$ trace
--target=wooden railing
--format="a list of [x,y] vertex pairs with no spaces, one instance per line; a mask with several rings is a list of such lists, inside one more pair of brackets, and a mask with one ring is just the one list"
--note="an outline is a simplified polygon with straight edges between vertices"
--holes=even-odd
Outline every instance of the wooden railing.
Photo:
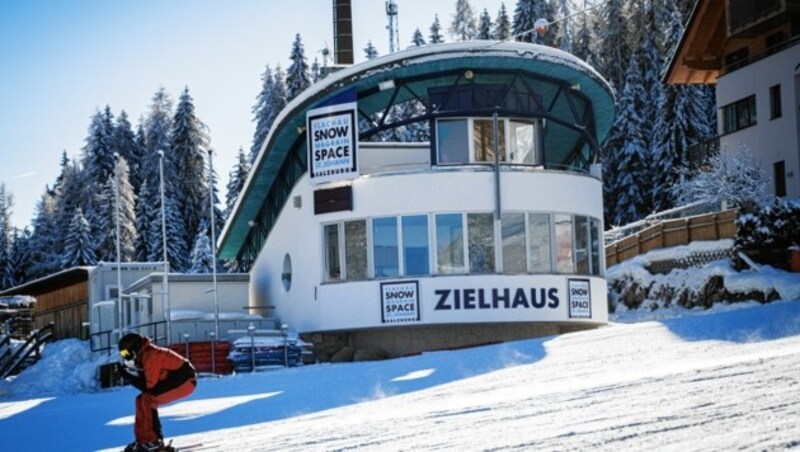
[[655,249],[684,245],[693,241],[706,240],[734,239],[736,234],[736,222],[737,210],[729,210],[720,212],[664,221],[649,227],[635,234],[605,246],[606,266],[609,267],[628,259]]

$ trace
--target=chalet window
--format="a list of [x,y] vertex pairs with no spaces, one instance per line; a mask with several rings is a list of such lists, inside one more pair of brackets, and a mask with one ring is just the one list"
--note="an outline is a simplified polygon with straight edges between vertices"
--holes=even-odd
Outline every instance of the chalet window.
[[372,219],[373,242],[374,274],[375,278],[390,277],[395,277],[399,275],[399,257],[397,217],[386,217]]
[[723,119],[723,133],[728,134],[756,124],[756,100],[755,95],[753,95],[722,107]]
[[426,275],[430,274],[429,248],[428,215],[401,216],[403,252],[404,275],[408,276],[419,275]]
[[775,85],[770,88],[770,119],[774,119],[778,118],[782,116],[781,93],[781,85]]
[[775,197],[785,197],[787,193],[786,190],[786,182],[785,161],[779,161],[774,163],[773,167],[774,173],[774,177]]

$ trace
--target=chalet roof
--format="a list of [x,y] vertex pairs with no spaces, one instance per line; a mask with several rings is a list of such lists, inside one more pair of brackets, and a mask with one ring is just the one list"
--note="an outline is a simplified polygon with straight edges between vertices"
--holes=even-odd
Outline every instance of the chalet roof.
[[664,79],[669,84],[715,84],[723,65],[726,37],[725,0],[698,0],[691,14],[681,39],[669,63]]

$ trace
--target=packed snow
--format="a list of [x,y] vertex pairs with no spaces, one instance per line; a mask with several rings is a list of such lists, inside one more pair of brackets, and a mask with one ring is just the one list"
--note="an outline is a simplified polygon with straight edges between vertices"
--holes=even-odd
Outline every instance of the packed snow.
[[[166,435],[177,445],[203,443],[203,450],[486,450],[509,449],[536,450],[767,450],[800,447],[800,295],[800,275],[771,269],[726,275],[747,286],[784,285],[790,297],[765,305],[754,302],[719,304],[708,310],[675,307],[612,313],[610,325],[594,330],[453,351],[443,351],[384,361],[319,365],[201,379],[194,395],[160,409]],[[69,339],[48,345],[40,362],[14,379],[0,382],[0,448],[11,451],[54,451],[119,450],[132,439],[133,400],[138,392],[131,387],[100,389],[93,373],[97,365],[115,357],[91,355],[85,342]],[[716,262],[696,271],[719,271],[723,264]],[[662,277],[685,278],[686,273],[674,272]]]

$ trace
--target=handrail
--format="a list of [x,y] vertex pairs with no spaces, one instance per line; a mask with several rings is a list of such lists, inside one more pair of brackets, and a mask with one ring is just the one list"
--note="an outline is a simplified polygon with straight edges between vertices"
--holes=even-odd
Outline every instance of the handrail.
[[[89,338],[91,351],[94,352],[101,352],[106,351],[109,355],[114,347],[112,346],[111,339],[112,334],[117,333],[118,329],[111,329],[90,334]],[[161,339],[165,339],[166,338],[158,335],[159,327],[160,325],[166,327],[166,321],[158,321],[149,323],[133,326],[127,328],[128,331],[135,331],[148,330],[152,329],[153,334],[144,334],[152,339],[154,343],[159,344]],[[104,347],[95,347],[95,339],[100,339],[100,344],[104,343],[101,338],[105,338],[108,346]]]
[[0,339],[0,350],[7,346],[7,348],[0,355],[0,369],[4,366],[6,361],[12,352],[12,348],[10,346],[10,339],[11,339],[10,335],[3,335],[2,339]]
[[31,333],[26,341],[11,357],[0,369],[0,379],[6,378],[19,368],[20,365],[35,352],[38,360],[39,349],[41,345],[51,339],[54,333],[55,323],[51,322],[43,328],[36,330]]

